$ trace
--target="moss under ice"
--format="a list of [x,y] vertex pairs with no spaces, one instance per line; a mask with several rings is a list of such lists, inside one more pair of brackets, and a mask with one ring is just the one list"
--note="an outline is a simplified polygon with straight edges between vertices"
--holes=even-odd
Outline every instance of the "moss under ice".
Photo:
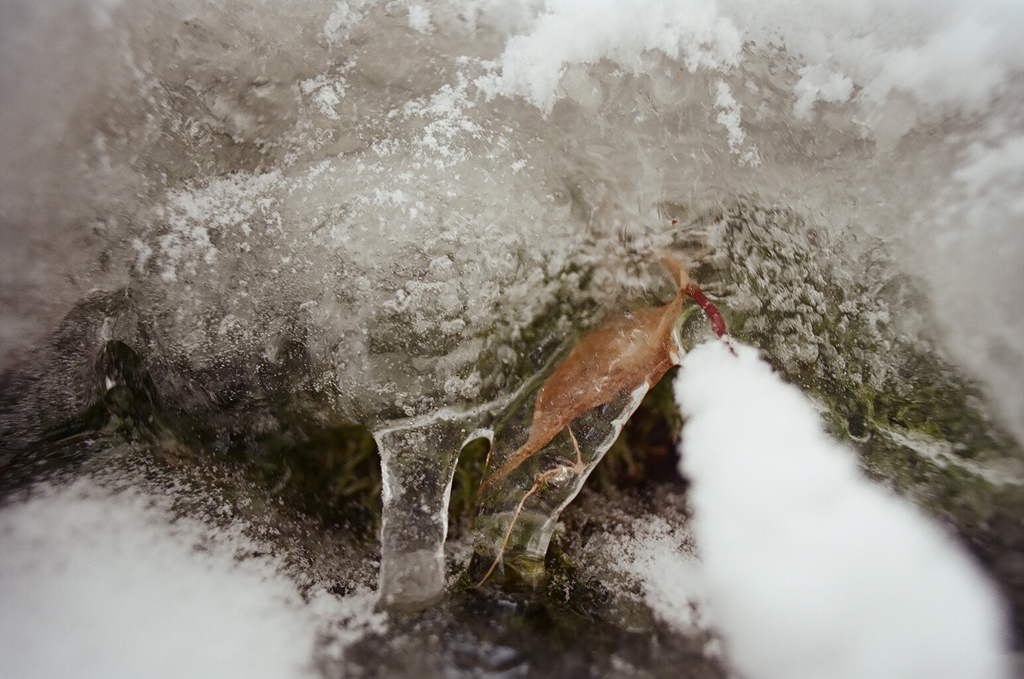
[[[944,356],[924,291],[916,280],[900,272],[881,245],[848,229],[841,237],[808,221],[790,209],[763,206],[751,197],[722,208],[695,211],[666,205],[667,216],[681,220],[675,246],[712,249],[692,274],[722,309],[736,338],[760,347],[773,367],[819,402],[828,431],[856,448],[868,475],[915,500],[962,536],[998,579],[1021,619],[1024,608],[1024,574],[1011,556],[1024,550],[1024,486],[1012,478],[997,484],[970,470],[1020,466],[1019,446],[988,413],[984,391]],[[328,555],[312,536],[340,531],[350,537],[326,538],[328,543],[355,539],[361,554],[372,554],[380,515],[380,465],[375,443],[367,428],[330,417],[330,396],[315,389],[300,375],[304,360],[300,343],[286,345],[277,366],[238,363],[236,373],[260,374],[261,391],[219,401],[167,399],[164,392],[188,381],[150,351],[140,330],[134,347],[121,341],[105,344],[97,355],[84,351],[74,336],[93,336],[102,319],[114,317],[133,324],[130,293],[116,292],[90,298],[72,311],[37,362],[71,372],[29,379],[8,375],[7,407],[18,393],[38,392],[31,403],[54,402],[38,409],[23,441],[8,435],[5,493],[51,469],[87,467],[95,449],[81,445],[95,435],[106,441],[134,441],[133,455],[147,456],[169,469],[186,469],[200,486],[214,489],[238,511],[275,526],[299,526],[285,542],[298,553]],[[496,393],[522,384],[571,347],[571,339],[594,325],[602,309],[586,288],[595,271],[572,263],[571,288],[554,295],[522,331],[496,328],[493,337],[513,338],[514,360],[501,356],[497,339],[486,342],[478,370],[503,373],[504,378],[487,388]],[[675,449],[682,425],[670,392],[670,375],[650,391],[596,471],[588,488],[609,498],[650,485],[677,483]],[[487,446],[481,439],[463,449],[455,474],[448,518],[453,539],[468,534]],[[549,577],[559,591],[579,592],[583,599],[549,603],[579,612],[598,590],[577,581],[572,549],[557,548],[549,557]],[[944,464],[920,451],[932,443],[949,452]],[[214,378],[231,383],[234,367],[222,363]]]

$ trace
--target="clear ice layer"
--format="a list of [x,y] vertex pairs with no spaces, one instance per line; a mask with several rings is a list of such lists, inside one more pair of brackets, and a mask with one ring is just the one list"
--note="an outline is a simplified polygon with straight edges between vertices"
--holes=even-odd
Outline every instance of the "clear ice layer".
[[475,554],[472,570],[482,585],[497,572],[498,578],[537,589],[544,580],[544,556],[561,512],[577,494],[648,392],[671,365],[677,364],[684,348],[700,330],[692,322],[696,305],[683,305],[686,287],[697,302],[703,301],[720,334],[725,332],[723,319],[693,283],[685,284],[686,274],[676,271],[679,291],[674,301],[661,307],[625,313],[582,339],[564,359],[538,375],[527,389],[504,411],[495,428],[477,504]]
[[448,527],[448,508],[453,477],[459,454],[473,428],[474,417],[464,414],[442,413],[431,418],[403,422],[394,427],[378,430],[375,435],[381,457],[382,477],[381,563],[379,589],[382,603],[392,608],[417,608],[438,598],[443,592],[445,584],[444,546]]
[[[625,422],[639,405],[649,388],[644,384],[629,392],[623,390],[609,402],[587,411],[570,422],[552,441],[505,476],[481,490],[477,505],[475,552],[476,576],[483,582],[490,577],[536,588],[543,582],[545,553],[562,510],[576,497],[587,478],[617,438]],[[527,440],[530,433],[538,387],[526,393],[510,407],[495,429],[486,474],[495,470]]]

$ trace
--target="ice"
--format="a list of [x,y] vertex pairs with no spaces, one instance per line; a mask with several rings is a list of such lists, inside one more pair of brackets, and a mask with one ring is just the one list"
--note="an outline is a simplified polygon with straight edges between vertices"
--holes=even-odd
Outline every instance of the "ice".
[[408,10],[409,14],[409,26],[420,33],[429,33],[431,29],[431,19],[430,10],[426,7],[422,5],[411,5]]
[[713,622],[723,632],[729,657],[744,675],[760,679],[815,677],[901,677],[905,676],[1007,678],[1005,611],[992,587],[973,559],[915,507],[863,479],[852,453],[826,436],[811,402],[794,387],[783,382],[751,347],[734,342],[710,342],[691,351],[684,359],[674,388],[685,421],[680,469],[692,482],[690,497],[694,510],[693,529]]
[[[674,256],[666,254],[661,260],[671,274],[676,292],[671,302],[657,307],[633,310],[608,318],[599,328],[579,340],[566,355],[540,373],[497,419],[478,495],[476,561],[482,571],[481,585],[496,571],[510,581],[518,580],[536,589],[544,582],[544,559],[554,528],[563,509],[579,492],[587,477],[618,437],[626,421],[634,413],[650,388],[680,359],[682,337],[687,334],[685,324],[695,307],[685,303],[690,296],[718,322],[721,318]],[[720,335],[725,327],[716,325]]]
[[422,607],[443,595],[446,580],[444,548],[448,527],[448,507],[453,477],[459,453],[481,418],[481,413],[442,412],[425,420],[404,421],[397,426],[380,428],[375,434],[381,456],[383,513],[381,525],[381,565],[378,591],[384,604],[394,609]]
[[[624,390],[613,399],[574,418],[551,442],[512,472],[480,491],[476,521],[477,577],[486,580],[496,573],[495,579],[537,588],[544,582],[544,560],[552,534],[562,511],[577,495],[587,478],[617,438],[625,422],[640,404],[649,386],[644,384],[632,391]],[[509,459],[530,436],[537,393],[541,386],[541,381],[517,398],[499,420],[494,432],[486,473],[493,472]]]
[[[416,488],[421,504],[397,491],[385,501],[383,589],[395,602],[438,593],[445,493],[460,439],[480,421],[440,432],[421,424],[481,407],[495,410],[541,371],[557,343],[593,330],[610,311],[654,304],[650,265],[665,248],[720,247],[707,259],[711,274],[727,252],[715,229],[733,229],[737,205],[785,206],[814,226],[771,240],[779,252],[745,262],[756,282],[717,289],[766,341],[778,365],[841,368],[846,358],[821,337],[823,283],[792,278],[809,257],[843,289],[882,299],[895,269],[921,275],[948,351],[986,384],[995,408],[1019,438],[1024,430],[1020,270],[1021,7],[1011,2],[876,0],[854,3],[729,0],[395,2],[315,0],[294,8],[250,2],[13,0],[0,6],[0,261],[2,366],[29,374],[4,394],[25,394],[5,442],[43,436],[33,409],[72,422],[96,389],[95,361],[109,341],[124,343],[148,372],[173,434],[213,450],[258,459],[270,439],[301,440],[295,429],[362,424],[375,431],[391,488]],[[837,302],[877,342],[852,379],[881,390],[893,369],[882,329],[899,324],[858,299]],[[859,269],[860,253],[877,248],[894,252],[881,271]],[[790,314],[777,328],[749,310],[762,307]],[[838,337],[849,319],[832,316]]]

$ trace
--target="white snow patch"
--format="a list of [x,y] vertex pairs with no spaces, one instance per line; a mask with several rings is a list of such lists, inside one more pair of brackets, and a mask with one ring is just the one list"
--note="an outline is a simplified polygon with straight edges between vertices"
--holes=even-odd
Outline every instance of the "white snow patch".
[[431,13],[429,9],[421,5],[413,5],[408,8],[409,18],[409,26],[414,30],[421,33],[426,34],[432,31],[431,17]]
[[354,0],[350,3],[342,0],[337,3],[323,26],[322,33],[329,43],[338,44],[348,39],[348,29],[355,25],[363,18],[361,10],[366,0]]
[[0,676],[10,679],[62,677],[243,678],[247,679],[315,676],[311,657],[319,634],[331,640],[323,652],[335,657],[368,630],[382,628],[383,616],[373,612],[375,593],[364,590],[343,598],[315,590],[305,602],[295,583],[281,574],[273,557],[250,555],[267,551],[237,530],[214,530],[195,520],[171,517],[166,500],[132,490],[113,492],[86,478],[66,487],[43,487],[29,499],[0,510]]
[[644,601],[657,616],[685,635],[708,627],[706,596],[690,536],[685,529],[671,526],[663,517],[647,516],[633,524],[631,536],[616,536],[608,542],[605,557],[615,570],[628,576],[639,583],[643,592]]
[[682,58],[691,72],[701,67],[715,68],[738,65],[742,43],[740,35],[730,20],[719,16],[713,0],[648,0],[642,3],[621,2],[616,0],[547,0],[545,11],[534,24],[529,34],[513,36],[508,42],[500,61],[501,73],[481,77],[475,83],[490,95],[522,96],[546,112],[550,112],[555,102],[559,82],[569,64],[591,64],[607,58],[630,72],[638,70],[641,53],[656,49],[674,58]]
[[728,145],[731,153],[739,156],[741,163],[755,166],[760,164],[760,159],[756,146],[744,150],[746,138],[745,133],[741,127],[741,110],[740,106],[733,96],[730,87],[723,81],[719,80],[716,84],[716,95],[715,106],[721,111],[715,120],[726,128],[728,135]]
[[728,653],[740,672],[751,679],[930,677],[956,679],[1007,677],[1005,612],[992,588],[966,553],[910,504],[869,483],[859,471],[852,452],[825,436],[811,402],[795,387],[785,384],[749,347],[717,341],[698,347],[685,357],[674,389],[686,422],[683,434],[681,471],[691,480],[690,498],[694,511],[693,526],[714,622],[725,638]]
[[952,105],[976,112],[989,104],[1013,74],[1024,68],[1024,51],[1018,38],[1024,28],[1024,6],[1004,0],[949,0],[939,3],[916,0],[867,0],[849,3],[815,0],[794,3],[790,0],[645,0],[639,3],[610,0],[546,0],[543,12],[508,41],[496,65],[500,72],[478,79],[478,85],[490,95],[522,96],[547,113],[557,100],[560,80],[571,64],[593,64],[607,58],[627,72],[639,72],[644,52],[655,51],[683,60],[690,72],[703,68],[727,72],[762,50],[781,47],[800,62],[794,111],[799,118],[807,116],[816,101],[844,102],[855,96],[861,103],[875,108],[895,92],[909,93],[923,106]]
[[340,117],[334,109],[345,96],[346,83],[341,77],[330,82],[325,76],[321,75],[314,78],[308,79],[299,83],[300,89],[304,94],[309,96],[323,115],[332,120],[338,120]]
[[849,100],[853,91],[853,82],[849,77],[836,72],[823,65],[802,67],[799,72],[800,78],[794,88],[797,98],[794,108],[794,114],[799,118],[803,119],[809,117],[813,106],[817,100],[832,103],[841,103]]

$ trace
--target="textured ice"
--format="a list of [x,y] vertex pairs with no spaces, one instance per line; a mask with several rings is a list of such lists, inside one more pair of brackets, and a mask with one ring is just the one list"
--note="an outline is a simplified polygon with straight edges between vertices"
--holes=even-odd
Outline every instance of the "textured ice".
[[443,412],[426,420],[404,422],[396,427],[380,430],[375,435],[381,455],[383,513],[381,527],[381,567],[379,588],[384,604],[395,608],[417,607],[438,597],[443,593],[445,582],[444,546],[448,528],[448,505],[458,455],[480,418],[480,414]]
[[[573,419],[548,444],[514,470],[480,491],[475,522],[477,535],[476,553],[482,558],[480,576],[486,580],[494,570],[535,587],[543,581],[544,560],[551,537],[563,509],[576,497],[587,478],[617,438],[625,422],[639,405],[649,387],[644,384],[632,390],[624,389],[609,401],[585,412]],[[520,395],[502,415],[494,431],[485,474],[492,473],[508,460],[530,437],[535,421],[535,407],[540,380],[533,388]]]
[[[61,345],[79,347],[58,388],[29,390],[25,400],[62,416],[81,407],[93,360],[107,341],[123,342],[143,357],[171,429],[218,451],[253,451],[298,421],[324,427],[361,422],[373,429],[386,452],[386,546],[407,542],[429,573],[402,566],[425,595],[438,587],[446,486],[457,451],[449,447],[480,420],[435,438],[429,422],[481,406],[492,414],[544,364],[560,341],[586,332],[608,310],[650,302],[658,281],[648,268],[658,250],[704,245],[737,201],[791,206],[834,237],[825,249],[791,233],[797,253],[812,250],[837,273],[885,239],[901,267],[924,276],[951,351],[988,385],[1003,418],[1019,437],[1024,431],[1020,240],[1022,11],[1015,3],[875,1],[853,3],[769,1],[517,2],[499,0],[408,3],[316,0],[292,7],[250,2],[15,0],[0,7],[0,213],[1,361],[13,367],[82,299]],[[777,269],[753,298],[724,303],[794,307],[780,338],[814,338],[819,304]],[[425,510],[407,540],[396,532],[407,514],[402,491],[419,478]],[[773,347],[781,363],[813,363],[826,344],[780,341]],[[886,374],[882,345],[864,370],[867,383]],[[886,318],[863,313],[864,325],[886,325]],[[387,437],[407,431],[405,444]]]

